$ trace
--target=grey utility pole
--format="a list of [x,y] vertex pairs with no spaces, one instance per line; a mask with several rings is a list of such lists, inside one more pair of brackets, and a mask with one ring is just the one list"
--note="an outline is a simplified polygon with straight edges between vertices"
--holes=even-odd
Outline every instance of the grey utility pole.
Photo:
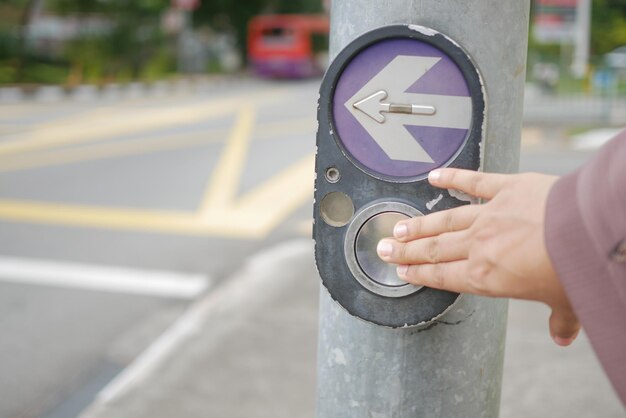
[[[321,291],[318,360],[317,418],[468,417],[498,417],[507,315],[507,301],[464,295],[447,313],[425,328],[388,328],[360,320],[350,315],[331,298],[325,287]],[[399,24],[414,24],[432,28],[458,41],[471,57],[482,76],[486,94],[483,171],[513,173],[518,168],[529,17],[530,0],[334,0],[331,11],[330,57],[334,58],[350,42],[364,33],[386,25]]]
[[589,57],[589,49],[590,35],[592,0],[578,0],[576,11],[576,20],[574,42],[575,45],[573,61],[571,69],[574,76],[578,78],[584,78],[587,73]]

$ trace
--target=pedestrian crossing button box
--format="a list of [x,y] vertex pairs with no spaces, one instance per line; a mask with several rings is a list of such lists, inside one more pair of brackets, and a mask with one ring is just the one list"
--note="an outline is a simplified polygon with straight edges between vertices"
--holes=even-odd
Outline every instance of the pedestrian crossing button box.
[[481,147],[486,119],[484,83],[470,56],[459,43],[435,29],[412,25],[394,25],[380,28],[360,36],[342,50],[330,66],[322,82],[319,99],[313,236],[316,244],[316,263],[323,283],[333,299],[351,314],[368,322],[390,327],[426,326],[444,314],[460,298],[458,294],[409,284],[396,277],[395,266],[384,263],[376,254],[376,246],[380,239],[391,236],[395,222],[470,203],[461,194],[432,187],[427,180],[428,173],[439,166],[479,170],[481,163]]

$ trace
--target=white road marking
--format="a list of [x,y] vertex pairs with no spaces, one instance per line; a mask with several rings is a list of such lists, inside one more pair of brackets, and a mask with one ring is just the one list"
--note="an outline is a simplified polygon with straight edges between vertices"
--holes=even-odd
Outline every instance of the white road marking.
[[171,298],[190,299],[196,298],[208,288],[210,281],[208,277],[201,274],[183,273],[170,271],[142,270],[122,267],[104,266],[46,260],[17,258],[0,256],[0,282],[7,282],[51,286],[130,294]]
[[168,329],[114,379],[99,392],[93,405],[86,410],[112,402],[140,385],[153,375],[162,364],[169,360],[174,351],[198,332],[208,332],[202,324],[212,315],[241,315],[253,309],[260,295],[269,295],[283,288],[285,281],[299,276],[290,274],[277,274],[276,269],[283,268],[285,260],[312,252],[311,240],[306,239],[297,239],[280,244],[249,259],[241,270],[227,280],[223,286],[217,288],[202,299],[196,302]]

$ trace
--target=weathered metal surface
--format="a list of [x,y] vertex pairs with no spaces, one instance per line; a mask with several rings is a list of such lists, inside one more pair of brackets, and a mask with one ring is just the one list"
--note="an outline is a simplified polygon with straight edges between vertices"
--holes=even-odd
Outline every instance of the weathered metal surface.
[[[507,306],[506,301],[482,298],[466,295],[443,317],[425,329],[391,329],[361,321],[350,315],[331,299],[326,289],[321,289],[318,373],[317,416],[322,418],[463,417],[497,417],[499,406]],[[341,49],[358,36],[383,25],[411,23],[433,28],[461,42],[476,64],[483,77],[487,94],[486,125],[483,170],[495,172],[516,172],[518,163],[527,43],[529,0],[511,0],[462,2],[450,0],[344,0],[333,2],[331,16],[331,57],[336,56]]]

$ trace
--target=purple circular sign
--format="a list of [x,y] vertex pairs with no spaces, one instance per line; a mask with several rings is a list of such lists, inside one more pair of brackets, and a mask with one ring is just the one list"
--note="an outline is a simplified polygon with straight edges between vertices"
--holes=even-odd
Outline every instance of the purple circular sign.
[[456,63],[442,50],[426,42],[409,38],[394,38],[379,41],[368,46],[355,55],[345,67],[337,82],[333,98],[333,116],[337,137],[353,161],[370,173],[398,178],[412,178],[419,177],[450,162],[464,145],[472,123],[472,103],[467,81]]

